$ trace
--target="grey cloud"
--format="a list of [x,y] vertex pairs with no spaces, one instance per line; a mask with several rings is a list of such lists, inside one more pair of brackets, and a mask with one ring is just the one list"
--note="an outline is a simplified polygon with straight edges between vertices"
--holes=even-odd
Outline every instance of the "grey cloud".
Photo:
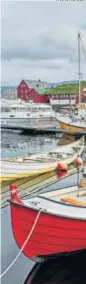
[[[21,30],[20,32],[20,36],[17,30],[16,34],[11,33],[13,34],[8,33],[8,36],[7,36],[3,34],[2,37],[2,59],[8,60],[21,58],[21,60],[24,59],[29,60],[27,59],[36,60],[40,60],[40,59],[44,60],[51,59],[66,58],[66,59],[71,57],[71,53],[76,51],[77,49],[77,30],[74,28],[70,26],[62,25],[59,24],[59,30],[55,32],[55,30],[53,33],[53,29],[49,28],[43,31],[42,28],[38,29],[36,35],[35,33],[27,35],[24,31],[23,36]],[[67,32],[63,33],[63,31],[65,28]],[[86,46],[86,41],[85,44]]]
[[[68,61],[59,61],[53,60],[52,62],[48,60],[43,61],[31,61],[21,60],[17,59],[19,60],[4,61],[2,63],[2,83],[5,84],[19,84],[19,83],[23,78],[32,79],[37,79],[41,78],[42,80],[46,80],[50,82],[58,82],[66,80],[78,79],[78,67],[76,63],[75,65],[75,61],[73,65],[69,64],[68,65]],[[83,66],[83,72],[85,75],[83,78],[86,79],[86,70],[84,63]]]
[[[77,30],[77,23],[77,18],[75,22],[75,27],[73,21],[77,13],[73,13],[73,19],[72,18],[69,12],[73,10],[73,5],[66,5],[65,7],[63,3],[61,5],[56,3],[55,2],[53,6],[52,3],[43,3],[36,2],[38,3],[24,2],[17,3],[19,2],[8,5],[6,2],[7,7],[9,7],[8,11],[3,8],[2,19],[2,59],[8,60],[17,58],[34,60],[43,59],[66,58],[71,55],[71,51],[75,49],[74,42],[76,36]],[[84,21],[84,8],[83,11],[83,23]],[[81,10],[80,12],[79,19],[82,15]],[[16,8],[16,18],[14,12]],[[69,13],[65,8],[67,6]],[[64,6],[64,9],[62,9],[62,5]],[[6,16],[9,15],[9,18]],[[72,19],[72,23],[71,24],[71,19]]]
[[[44,74],[49,77],[55,78],[57,70],[62,70],[59,76],[64,76],[63,71],[70,60],[72,63],[77,65],[77,33],[80,28],[81,30],[84,47],[86,48],[86,20],[85,5],[81,3],[77,3],[70,1],[70,3],[62,2],[56,2],[54,3],[50,2],[46,3],[42,2],[23,2],[21,1],[10,3],[10,1],[6,1],[2,3],[2,41],[1,46],[3,73],[3,77],[6,76],[7,81],[8,72],[13,73],[14,78],[20,78],[15,70],[18,69],[21,75],[25,74],[33,70],[32,77],[37,75],[45,76]],[[82,58],[83,64],[85,60]]]
[[[66,58],[70,57],[71,53],[71,49],[75,49],[75,45],[73,48],[69,43],[67,39],[66,42],[64,37],[62,42],[60,39],[60,38],[55,39],[52,34],[49,37],[48,33],[43,33],[45,34],[40,34],[40,37],[39,35],[34,39],[35,38],[30,39],[30,43],[28,39],[26,45],[26,37],[22,42],[22,39],[16,41],[15,39],[12,40],[6,39],[2,39],[2,59],[8,60],[22,58],[20,59],[25,59],[38,60],[43,59],[41,60],[50,59]],[[8,41],[8,40],[9,40],[9,44]]]

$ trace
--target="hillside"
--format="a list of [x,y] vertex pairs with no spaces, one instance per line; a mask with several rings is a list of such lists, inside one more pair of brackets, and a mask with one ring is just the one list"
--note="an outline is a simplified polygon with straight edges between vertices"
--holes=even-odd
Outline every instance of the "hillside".
[[[63,94],[78,94],[79,92],[79,87],[78,83],[74,83],[70,84],[65,84],[59,85],[54,88],[50,89],[52,90],[48,90],[47,89],[46,94],[50,93],[48,94],[60,94],[58,95]],[[86,81],[82,81],[81,84],[81,90],[83,90],[83,88],[86,88]]]

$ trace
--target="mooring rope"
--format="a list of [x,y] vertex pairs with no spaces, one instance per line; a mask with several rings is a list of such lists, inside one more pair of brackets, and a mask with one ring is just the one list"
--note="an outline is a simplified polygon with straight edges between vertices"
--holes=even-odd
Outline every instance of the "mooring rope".
[[8,269],[4,269],[6,270],[0,275],[0,279],[1,278],[7,273],[17,260],[21,254],[24,248],[31,236],[34,230],[40,215],[42,211],[42,208],[41,208],[38,213],[36,217],[33,225],[31,229],[29,234],[28,235],[21,248],[19,252],[12,262],[7,268]]

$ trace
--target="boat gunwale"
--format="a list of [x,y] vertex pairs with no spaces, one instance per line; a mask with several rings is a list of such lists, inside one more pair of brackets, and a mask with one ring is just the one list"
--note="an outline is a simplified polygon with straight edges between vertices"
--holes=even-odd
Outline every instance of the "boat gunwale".
[[[71,217],[73,216],[62,215],[58,213],[47,211],[48,210],[43,208],[42,209],[40,205],[40,208],[36,208],[34,204],[30,206],[30,204],[26,205],[28,204],[23,203],[19,204],[19,203],[13,200],[8,199],[7,201],[13,205],[14,206],[22,207],[28,209],[38,212],[41,209],[41,213],[49,215],[56,216],[62,218],[76,220],[78,220],[82,222],[82,221],[86,221],[86,216],[85,219],[81,217],[79,218],[75,217],[77,216]],[[34,196],[31,196],[31,199],[37,197],[41,199],[43,199],[47,201],[52,202],[52,203],[61,205],[71,207],[78,209],[80,208],[81,209],[86,209],[86,206],[75,205],[63,203],[59,201],[51,200],[48,198],[38,195]]]

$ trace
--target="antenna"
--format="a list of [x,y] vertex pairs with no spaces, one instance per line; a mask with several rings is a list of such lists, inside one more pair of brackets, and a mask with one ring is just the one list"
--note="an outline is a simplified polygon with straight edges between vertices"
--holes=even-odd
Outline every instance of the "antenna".
[[81,95],[80,90],[81,92],[80,87],[80,81],[81,77],[80,66],[80,31],[78,34],[78,68],[79,72],[78,70],[79,80],[79,105],[81,102]]

